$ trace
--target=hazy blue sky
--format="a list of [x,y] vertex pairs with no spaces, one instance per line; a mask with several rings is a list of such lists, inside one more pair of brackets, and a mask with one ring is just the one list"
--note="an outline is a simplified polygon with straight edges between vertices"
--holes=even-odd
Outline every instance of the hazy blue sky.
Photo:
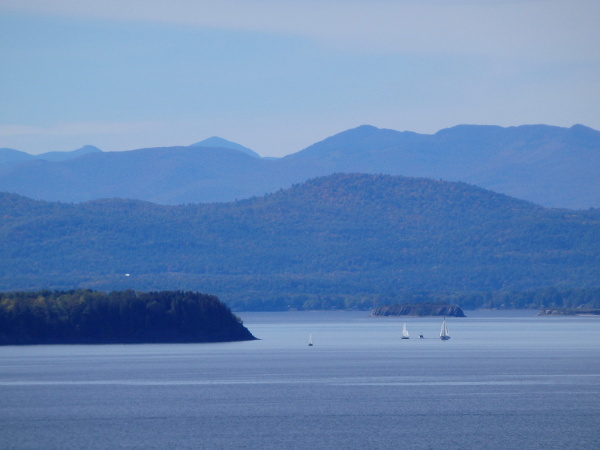
[[505,126],[536,123],[564,126],[580,123],[600,130],[600,0],[195,0],[0,0],[0,145],[33,153],[74,149],[89,143],[108,151],[133,149],[149,146],[186,145],[216,135],[252,148],[263,156],[290,154],[333,134],[362,124],[427,133],[458,124],[495,124]]

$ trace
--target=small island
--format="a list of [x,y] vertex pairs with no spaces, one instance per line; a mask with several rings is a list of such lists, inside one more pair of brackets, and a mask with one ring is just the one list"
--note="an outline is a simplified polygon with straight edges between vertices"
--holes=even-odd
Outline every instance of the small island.
[[88,290],[48,291],[0,293],[0,345],[65,344],[166,343],[197,343],[243,341],[256,339],[243,324],[240,318],[234,315],[229,308],[215,296],[200,293],[179,291],[139,292],[131,290],[107,293]]
[[371,316],[417,316],[421,317],[426,316],[466,317],[461,308],[455,305],[450,305],[446,303],[421,303],[417,304],[402,304],[386,305],[375,308],[371,311]]

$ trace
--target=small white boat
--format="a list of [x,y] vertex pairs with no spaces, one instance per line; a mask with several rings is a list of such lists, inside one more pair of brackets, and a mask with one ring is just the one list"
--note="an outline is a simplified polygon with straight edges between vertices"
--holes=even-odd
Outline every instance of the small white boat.
[[408,332],[406,323],[404,323],[403,326],[402,335],[402,339],[409,339],[409,334]]
[[446,324],[446,322],[445,318],[444,318],[442,326],[440,333],[440,339],[443,340],[449,340],[450,338]]
[[313,334],[309,334],[309,337],[308,346],[313,346],[312,335]]

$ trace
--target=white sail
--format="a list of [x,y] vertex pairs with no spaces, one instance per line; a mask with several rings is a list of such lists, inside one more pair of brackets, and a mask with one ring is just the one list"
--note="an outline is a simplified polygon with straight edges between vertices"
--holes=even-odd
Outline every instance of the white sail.
[[405,322],[403,325],[402,335],[402,339],[409,339],[409,334],[407,330],[407,326]]
[[312,335],[313,334],[309,334],[309,337],[308,346],[313,346]]
[[445,340],[451,339],[447,329],[446,322],[445,318],[444,318],[442,326],[440,333],[440,339]]

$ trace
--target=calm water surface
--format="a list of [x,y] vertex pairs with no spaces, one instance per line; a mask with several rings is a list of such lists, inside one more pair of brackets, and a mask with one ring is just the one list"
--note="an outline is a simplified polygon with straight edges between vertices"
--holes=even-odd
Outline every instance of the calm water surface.
[[[452,338],[444,342],[439,339],[440,318],[371,318],[364,312],[239,313],[248,328],[262,340],[242,343],[200,344],[0,347],[0,448],[149,448],[264,449],[307,448],[343,449],[442,448],[600,448],[600,317],[536,317],[533,311],[512,312],[467,312],[468,318],[451,318],[447,321]],[[402,323],[406,322],[412,339],[400,340]],[[314,347],[307,346],[309,334],[313,337]]]

